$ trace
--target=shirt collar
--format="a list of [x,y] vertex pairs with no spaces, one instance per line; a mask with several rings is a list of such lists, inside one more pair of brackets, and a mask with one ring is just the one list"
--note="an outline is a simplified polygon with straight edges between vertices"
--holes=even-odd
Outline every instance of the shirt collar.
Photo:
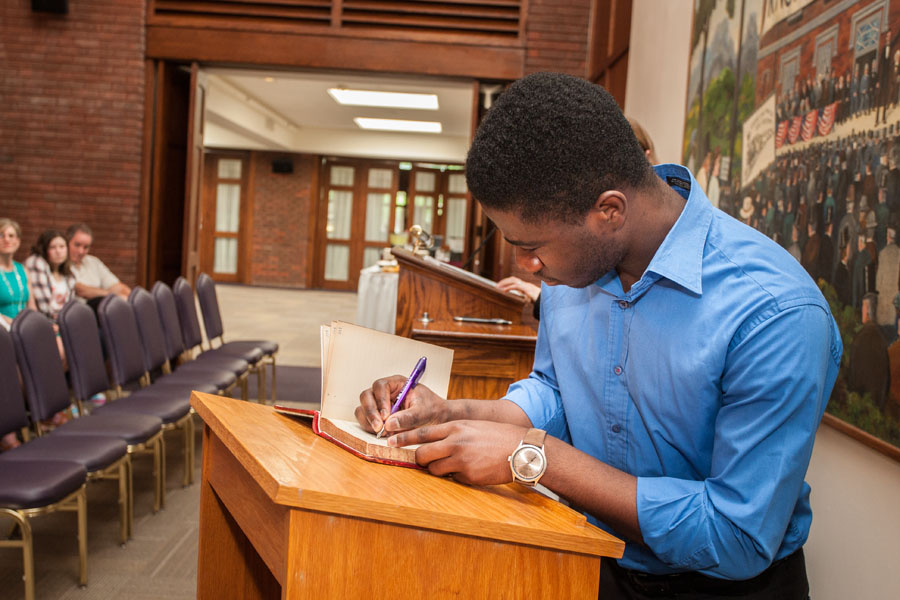
[[673,164],[664,164],[653,167],[659,177],[687,200],[681,214],[661,244],[647,268],[645,274],[635,285],[638,289],[633,292],[642,293],[640,288],[651,285],[652,281],[646,281],[646,274],[653,273],[666,278],[696,294],[702,294],[702,263],[704,250],[712,219],[714,210],[700,186],[687,168]]

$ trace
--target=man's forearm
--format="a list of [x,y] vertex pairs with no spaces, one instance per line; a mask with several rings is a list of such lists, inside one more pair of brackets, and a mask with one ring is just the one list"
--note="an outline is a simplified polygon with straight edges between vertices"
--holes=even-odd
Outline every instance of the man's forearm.
[[531,421],[523,410],[516,404],[508,400],[482,400],[462,399],[448,401],[448,416],[447,421],[458,420],[479,420],[508,423],[531,428]]
[[75,287],[75,292],[77,296],[87,299],[90,299],[98,297],[102,297],[108,295],[109,293],[106,289],[90,286],[80,282],[76,282]]

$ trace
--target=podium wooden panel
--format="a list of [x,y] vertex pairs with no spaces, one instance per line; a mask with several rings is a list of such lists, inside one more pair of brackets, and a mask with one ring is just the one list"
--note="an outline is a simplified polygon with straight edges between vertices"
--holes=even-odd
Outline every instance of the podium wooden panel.
[[516,381],[527,378],[533,366],[537,333],[529,325],[499,325],[464,323],[452,321],[436,321],[428,324],[416,323],[410,336],[414,339],[453,349],[454,353],[448,398],[496,399],[505,395],[510,384]]
[[621,557],[625,543],[588,524],[580,514],[532,490],[510,484],[483,488],[465,486],[418,470],[367,463],[314,434],[307,424],[276,413],[270,407],[194,392],[192,404],[205,423],[204,436],[198,574],[198,599],[306,598],[341,599],[388,597],[393,600],[428,598],[596,598],[601,556]]
[[499,290],[495,286],[452,268],[435,264],[424,259],[403,248],[395,247],[392,251],[399,265],[396,325],[395,334],[409,338],[413,328],[419,325],[423,312],[428,312],[431,319],[438,321],[450,321],[456,315],[486,318],[502,318],[517,324],[521,324],[523,310],[527,302],[523,297]]

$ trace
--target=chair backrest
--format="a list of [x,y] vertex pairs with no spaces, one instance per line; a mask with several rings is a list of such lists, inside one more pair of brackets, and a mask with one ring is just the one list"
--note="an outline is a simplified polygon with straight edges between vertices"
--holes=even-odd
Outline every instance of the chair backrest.
[[142,377],[146,372],[145,358],[141,346],[137,322],[132,308],[127,302],[117,295],[110,294],[100,302],[97,313],[100,323],[101,330],[109,357],[113,383],[119,386],[123,386]]
[[25,402],[20,385],[14,346],[10,333],[4,328],[0,326],[0,435],[29,426],[25,406]]
[[196,284],[197,295],[201,310],[207,336],[210,341],[223,335],[223,326],[216,293],[215,284],[213,280],[205,273],[201,273],[198,278]]
[[106,391],[110,386],[102,349],[99,329],[94,311],[84,303],[74,299],[65,304],[57,317],[69,367],[70,378],[75,397],[82,401],[86,401],[96,394]]
[[43,315],[34,311],[29,310],[21,312],[13,321],[11,331],[20,371],[26,392],[26,397],[32,418],[35,422],[51,418],[55,414],[68,408],[71,402],[63,365],[59,353],[54,330],[51,321]]
[[167,360],[164,335],[155,301],[148,291],[140,286],[132,288],[128,301],[134,312],[137,321],[140,339],[146,361],[147,370],[151,372],[162,367]]
[[158,280],[151,289],[151,293],[155,301],[163,331],[167,357],[171,362],[176,359],[186,350],[182,334],[174,294],[169,286]]
[[194,301],[194,295],[190,285],[185,278],[180,276],[174,281],[173,289],[179,320],[181,327],[182,338],[187,349],[191,349],[202,344],[202,335]]

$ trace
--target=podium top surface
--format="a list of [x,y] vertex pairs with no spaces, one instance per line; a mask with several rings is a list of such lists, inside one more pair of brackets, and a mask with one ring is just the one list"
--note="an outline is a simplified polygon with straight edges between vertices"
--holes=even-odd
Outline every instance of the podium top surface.
[[425,471],[366,462],[313,433],[308,423],[275,412],[272,407],[213,395],[193,392],[191,403],[199,415],[274,503],[297,508],[358,517],[402,525],[525,544],[546,548],[598,556],[620,557],[625,549],[623,542],[588,523],[583,515],[535,491],[514,484],[480,487],[468,486],[431,475]]

